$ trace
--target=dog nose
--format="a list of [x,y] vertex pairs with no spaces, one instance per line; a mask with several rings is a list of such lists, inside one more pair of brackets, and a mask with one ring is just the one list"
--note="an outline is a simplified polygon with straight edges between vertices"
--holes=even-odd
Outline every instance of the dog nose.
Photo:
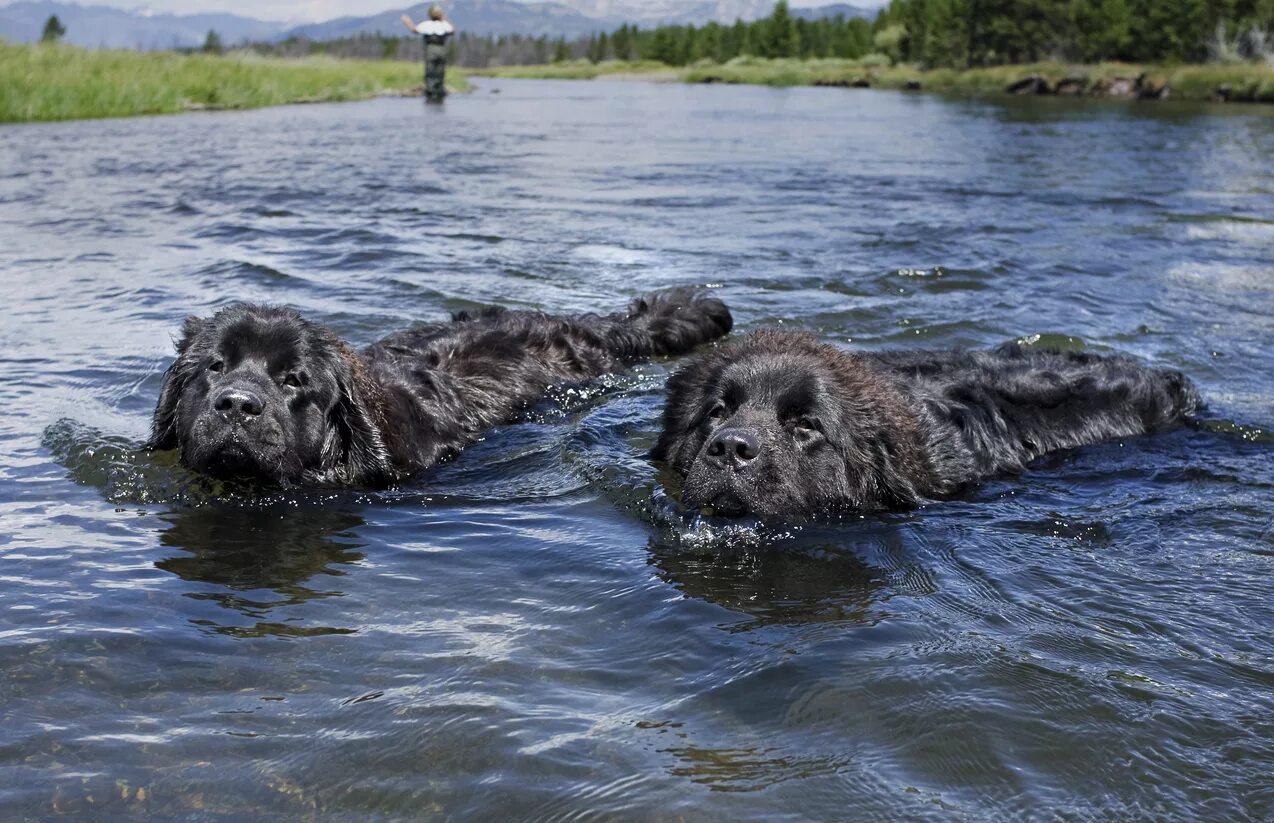
[[762,450],[759,438],[747,430],[731,428],[720,430],[709,442],[707,454],[718,462],[742,467],[756,459]]
[[215,410],[224,414],[238,414],[245,418],[258,417],[263,411],[264,403],[258,395],[247,389],[239,387],[225,389],[218,393],[214,400],[213,406]]

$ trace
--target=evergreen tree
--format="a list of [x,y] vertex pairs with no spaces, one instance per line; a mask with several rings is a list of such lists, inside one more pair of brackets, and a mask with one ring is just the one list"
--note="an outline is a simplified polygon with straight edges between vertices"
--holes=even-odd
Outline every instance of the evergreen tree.
[[750,45],[750,33],[753,29],[740,19],[736,19],[732,29],[733,45],[734,43],[732,58],[755,53],[749,50]]
[[645,48],[640,52],[641,59],[652,60],[666,63],[671,65],[675,63],[678,45],[673,27],[662,26],[655,29],[651,37],[642,39],[646,44]]
[[1132,43],[1133,14],[1127,0],[1078,0],[1075,9],[1075,19],[1077,38],[1074,56],[1087,61],[1100,61],[1125,58]]
[[779,0],[769,18],[753,25],[760,28],[758,45],[760,56],[775,58],[793,57],[799,54],[799,38],[796,26],[790,12],[787,0]]
[[702,57],[698,29],[692,24],[686,27],[683,31],[678,53],[678,61],[675,65],[689,65]]
[[202,47],[203,52],[211,54],[222,54],[224,49],[220,35],[214,30],[210,29]]
[[922,30],[913,38],[911,59],[917,60],[926,66],[966,67],[969,62],[969,52],[970,46],[965,17],[968,0],[930,0],[927,9],[928,14]]
[[41,42],[56,42],[61,40],[66,34],[66,28],[61,22],[57,15],[51,15],[47,20],[44,26],[41,38]]
[[1135,0],[1131,38],[1134,44],[1130,57],[1138,61],[1179,62],[1203,60],[1206,56],[1206,44],[1213,31],[1209,31],[1207,0]]

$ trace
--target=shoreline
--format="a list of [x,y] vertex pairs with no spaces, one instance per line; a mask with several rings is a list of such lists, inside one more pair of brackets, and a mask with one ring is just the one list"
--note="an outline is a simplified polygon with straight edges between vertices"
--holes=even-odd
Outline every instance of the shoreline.
[[1165,100],[1274,104],[1274,67],[1258,64],[1158,66],[1115,63],[1089,64],[1038,63],[963,70],[890,67],[859,61],[740,58],[724,64],[706,63],[680,68],[657,63],[609,61],[595,64],[583,61],[532,66],[516,66],[468,70],[473,77],[582,80],[616,77],[662,82],[742,84],[781,87],[806,86],[883,89],[980,95],[1030,96],[1058,96],[1093,99],[1138,100]]
[[[85,49],[59,44],[13,44],[0,39],[0,123],[41,122],[232,110],[422,95],[419,64],[404,61],[266,58],[245,51],[220,55]],[[1112,63],[1085,65],[1041,63],[963,70],[885,66],[876,61],[738,58],[723,64],[704,62],[680,68],[654,62],[586,61],[476,69],[448,68],[448,89],[455,94],[473,91],[469,77],[588,80],[598,78],[642,82],[867,88],[987,96],[1058,96],[1092,99],[1274,104],[1274,66],[1255,64],[1159,66]]]

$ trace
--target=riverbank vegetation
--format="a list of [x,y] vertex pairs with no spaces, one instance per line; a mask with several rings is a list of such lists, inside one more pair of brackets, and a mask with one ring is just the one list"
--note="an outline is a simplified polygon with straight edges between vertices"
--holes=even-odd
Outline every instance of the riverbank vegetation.
[[721,65],[699,65],[682,70],[679,78],[687,82],[719,82],[787,86],[798,85],[853,86],[985,94],[1009,92],[1019,94],[1053,94],[1151,99],[1165,96],[1191,100],[1274,101],[1274,66],[1216,66],[1204,65],[1162,66],[1108,62],[1096,64],[1069,64],[1050,62],[965,69],[940,69],[922,70],[905,66],[879,66],[867,61],[811,60],[760,60],[743,58]]
[[[338,60],[327,58],[289,60],[267,58],[246,52],[223,55],[91,50],[53,43],[22,45],[0,41],[0,122],[38,121],[171,113],[200,109],[240,109],[301,102],[347,101],[385,95],[418,93],[422,74],[419,65],[404,62]],[[460,72],[448,72],[449,85],[461,91],[468,83]]]
[[568,49],[572,58],[656,61],[681,67],[707,59],[722,63],[744,56],[778,59],[863,59],[871,56],[928,68],[971,68],[1049,61],[1072,63],[1122,62],[1163,64],[1268,62],[1274,58],[1274,0],[1015,0],[893,0],[872,18],[837,16],[806,20],[790,10],[785,0],[780,0],[769,17],[751,22],[645,28],[630,26],[579,40]]
[[473,75],[541,79],[589,79],[611,76],[632,76],[669,81],[787,86],[829,86],[919,90],[968,94],[1057,94],[1068,96],[1156,99],[1163,97],[1195,101],[1274,102],[1274,67],[1253,64],[1161,66],[1109,62],[1089,65],[1047,62],[968,69],[924,69],[875,60],[813,59],[771,59],[744,57],[721,64],[706,60],[680,69],[653,62],[606,61],[594,64],[586,60],[543,65],[470,70]]
[[[1114,97],[1274,102],[1274,0],[1105,0],[894,0],[870,20],[863,17],[801,18],[780,0],[769,17],[749,23],[667,26],[645,29],[629,26],[552,48],[555,60],[539,66],[499,67],[481,72],[503,76],[582,79],[607,74],[659,73],[689,82],[747,83],[780,86],[805,85],[866,86],[977,93],[1053,94]],[[499,55],[501,43],[490,41],[487,53]],[[470,45],[469,55],[484,54]]]

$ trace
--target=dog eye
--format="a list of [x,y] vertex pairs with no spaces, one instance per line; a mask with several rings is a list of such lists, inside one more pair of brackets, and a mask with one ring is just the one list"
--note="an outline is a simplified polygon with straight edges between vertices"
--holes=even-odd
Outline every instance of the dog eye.
[[211,363],[208,367],[209,371],[217,373],[221,373],[224,368],[224,361],[218,360]]
[[721,403],[717,403],[708,412],[707,416],[712,419],[721,419],[725,417],[727,411],[725,405]]
[[300,376],[294,373],[289,373],[284,379],[284,385],[289,387],[298,388],[303,385],[303,381]]
[[795,430],[802,433],[809,433],[817,431],[817,423],[808,417],[804,417],[796,420],[793,425]]

